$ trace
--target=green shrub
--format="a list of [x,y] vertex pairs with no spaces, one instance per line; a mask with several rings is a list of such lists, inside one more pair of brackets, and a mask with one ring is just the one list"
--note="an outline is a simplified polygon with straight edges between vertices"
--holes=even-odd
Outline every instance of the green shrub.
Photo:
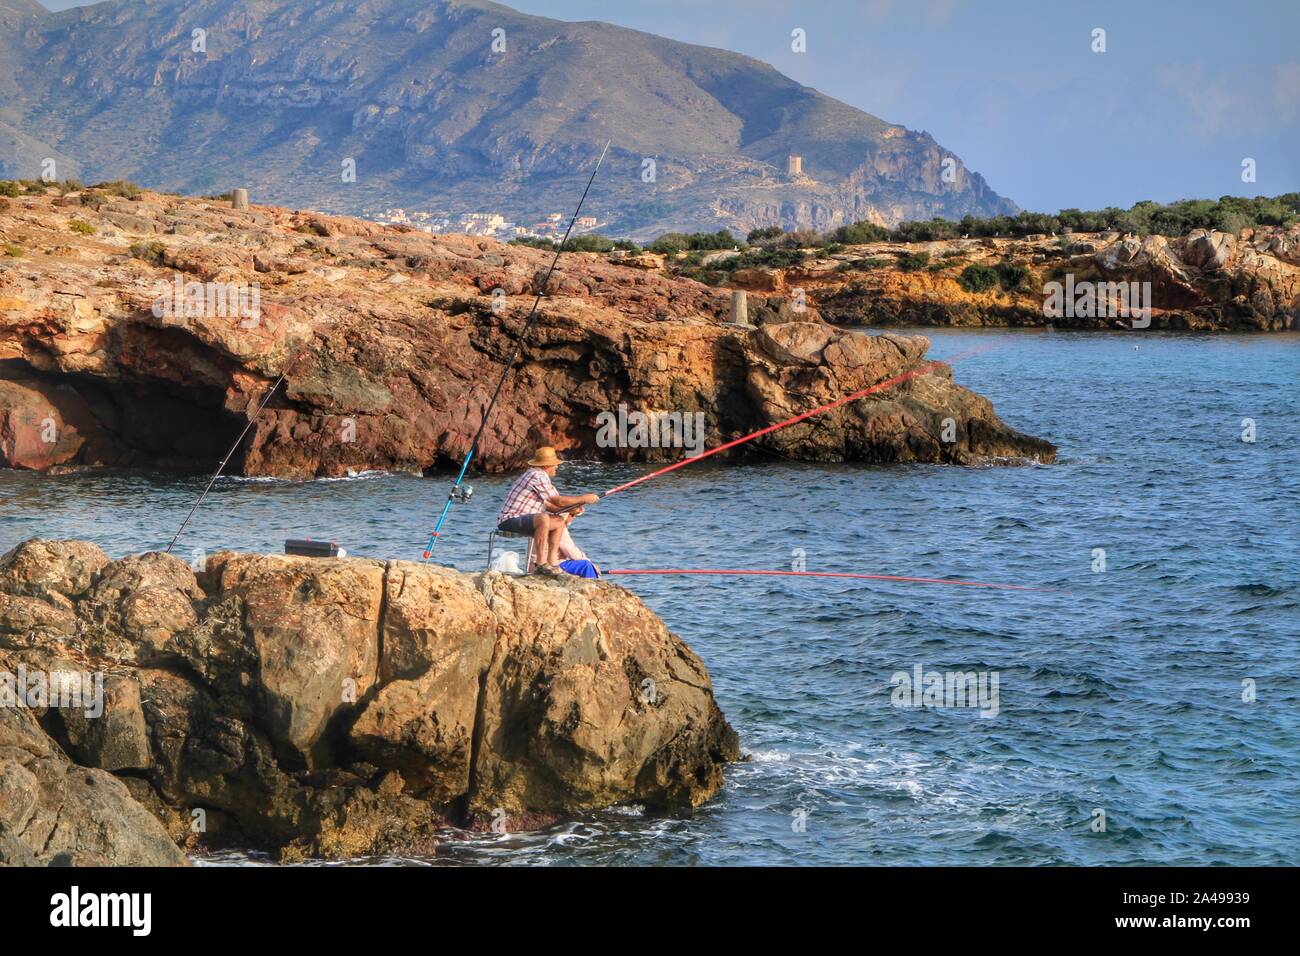
[[966,267],[960,275],[958,281],[967,291],[975,293],[987,291],[1000,283],[1000,276],[996,269],[981,265],[972,264]]
[[930,256],[928,252],[919,252],[901,255],[898,259],[897,264],[900,270],[904,272],[912,272],[917,271],[927,266],[930,261]]
[[682,234],[666,234],[657,238],[646,248],[652,252],[664,255],[674,255],[687,249],[681,238]]
[[9,257],[20,258],[25,255],[25,251],[22,247],[12,243],[6,243],[3,247],[4,254]]
[[[755,268],[790,268],[803,263],[807,258],[807,254],[804,250],[753,247],[743,250],[738,254],[714,263],[706,269],[684,269],[682,274],[711,285],[716,284],[725,274],[744,269]],[[694,251],[689,254],[686,261],[687,266],[697,265],[704,253],[700,251]]]
[[826,235],[827,241],[848,245],[853,244],[862,244],[887,240],[890,236],[890,229],[869,222],[864,221],[837,228]]
[[130,256],[155,265],[161,265],[167,248],[160,241],[153,241],[137,243],[130,246],[128,251]]
[[744,245],[725,228],[713,233],[667,233],[659,237],[646,248],[650,251],[661,254],[670,255],[685,251],[704,251],[729,250]]
[[0,196],[15,198],[21,196],[23,193],[23,187],[17,182],[9,180],[0,180]]
[[959,225],[949,220],[935,218],[927,222],[915,221],[904,222],[890,232],[890,238],[894,241],[912,242],[941,240],[958,238],[962,233]]
[[747,243],[751,244],[757,244],[767,240],[775,239],[780,237],[784,234],[784,230],[778,226],[771,226],[759,228],[752,230],[747,234],[746,239]]
[[598,234],[584,234],[570,237],[565,249],[577,252],[586,252],[607,253],[615,247],[613,240]]
[[133,200],[139,199],[142,192],[140,187],[128,181],[117,180],[97,184],[94,188],[102,190],[107,194]]
[[84,235],[94,235],[96,231],[92,225],[86,222],[75,219],[69,220],[69,229],[74,232]]
[[883,259],[874,258],[867,258],[855,259],[840,263],[837,267],[837,271],[845,272],[856,271],[865,271],[879,268],[886,265],[887,261]]
[[1000,283],[1004,289],[1009,291],[1019,288],[1029,275],[1029,271],[1025,266],[1013,263],[1001,262],[996,267]]

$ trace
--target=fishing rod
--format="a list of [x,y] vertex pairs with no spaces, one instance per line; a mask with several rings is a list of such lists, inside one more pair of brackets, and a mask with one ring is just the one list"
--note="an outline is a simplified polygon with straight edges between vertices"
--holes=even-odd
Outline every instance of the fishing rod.
[[300,357],[308,350],[305,346],[287,362],[280,376],[271,386],[241,432],[224,457],[168,545],[165,553],[171,553],[175,544],[200,506],[251,429],[275,392],[286,379],[289,370]]
[[514,351],[505,365],[483,414],[481,421],[463,461],[447,500],[423,551],[423,560],[428,561],[454,502],[467,503],[472,495],[472,487],[461,486],[497,399],[522,350],[526,336],[538,313],[540,303],[546,292],[551,277],[566,246],[582,207],[610,146],[612,140],[608,140],[589,179],[553,259],[544,277],[532,307],[517,337]]
[[1010,584],[951,579],[940,579],[917,577],[836,572],[819,572],[784,570],[716,569],[615,569],[603,571],[604,575],[711,575],[740,576],[774,576],[808,578],[839,578],[961,586],[994,589],[1058,593],[1070,593],[1051,588],[1043,588]]
[[[781,421],[693,456],[688,457],[601,493],[600,499],[625,491],[650,480],[749,442],[778,430],[801,422],[932,371],[939,367],[981,353],[997,346],[993,343],[959,353],[948,359],[931,361],[915,369],[892,377]],[[562,514],[583,506],[575,505],[552,513]]]

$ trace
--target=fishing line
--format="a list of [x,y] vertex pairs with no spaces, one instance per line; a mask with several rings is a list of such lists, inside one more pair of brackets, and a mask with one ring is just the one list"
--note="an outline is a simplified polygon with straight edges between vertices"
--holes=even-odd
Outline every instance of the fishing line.
[[501,390],[522,350],[526,336],[538,313],[538,309],[560,257],[566,245],[590,189],[611,144],[610,139],[606,144],[590,177],[551,264],[545,275],[533,305],[517,337],[514,351],[505,365],[491,397],[484,410],[479,427],[473,439],[442,511],[423,551],[423,560],[428,561],[452,506],[456,501],[467,502],[473,490],[461,488],[464,478]]
[[175,544],[200,506],[251,429],[275,392],[286,379],[289,370],[299,358],[303,356],[310,346],[306,346],[294,355],[286,364],[280,376],[269,389],[241,432],[224,457],[168,545],[165,553],[170,554]]
[[950,579],[938,579],[919,577],[864,574],[860,573],[733,569],[616,569],[602,571],[603,575],[682,575],[767,576],[827,578],[839,578],[947,585],[994,589],[1058,593],[1070,593],[1055,589],[1010,584]]

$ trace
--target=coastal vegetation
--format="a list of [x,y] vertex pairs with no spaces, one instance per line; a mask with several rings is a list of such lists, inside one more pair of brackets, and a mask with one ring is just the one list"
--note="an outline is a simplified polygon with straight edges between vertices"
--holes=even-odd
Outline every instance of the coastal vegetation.
[[1003,261],[991,267],[977,264],[967,266],[958,277],[958,281],[967,291],[977,293],[999,287],[1007,291],[1012,291],[1021,287],[1029,275],[1029,270],[1021,264]]
[[[751,230],[742,241],[725,228],[713,233],[665,233],[644,246],[644,250],[677,259],[672,271],[713,286],[725,283],[737,270],[795,268],[811,258],[836,255],[849,245],[890,242],[901,243],[932,242],[966,238],[999,239],[1057,235],[1067,248],[1073,233],[1113,232],[1143,236],[1158,234],[1177,239],[1201,229],[1235,233],[1245,228],[1287,227],[1300,222],[1300,192],[1270,197],[1243,198],[1226,196],[1216,200],[1184,200],[1164,205],[1144,200],[1127,209],[1115,207],[1088,211],[1068,208],[1054,215],[1024,211],[1014,216],[913,221],[891,228],[864,221],[842,226],[824,233],[808,230],[786,231],[775,225]],[[958,280],[967,291],[977,292],[999,287],[1007,291],[1018,289],[1028,277],[1028,269],[1016,263],[1003,263],[995,267],[975,265],[965,267]],[[948,249],[934,262],[927,251],[899,252],[894,263],[901,272],[940,272],[960,265],[961,250]],[[567,249],[579,252],[607,252],[617,248],[636,255],[643,249],[627,239],[613,239],[597,233],[571,237]],[[838,265],[841,272],[875,269],[890,264],[883,258],[863,258]],[[554,250],[556,243],[543,238],[520,238],[514,244]],[[732,256],[714,256],[709,253],[730,251]]]
[[1112,207],[1090,211],[1066,208],[1055,214],[1022,211],[1016,215],[979,218],[968,216],[958,221],[939,218],[905,222],[892,229],[863,221],[835,229],[825,235],[824,241],[848,244],[931,241],[961,238],[1012,238],[1026,235],[1116,231],[1144,236],[1155,233],[1178,238],[1200,228],[1228,232],[1264,226],[1290,226],[1300,221],[1300,193],[1289,193],[1277,196],[1248,198],[1226,196],[1216,200],[1184,200],[1162,205],[1146,199],[1127,209]]
[[[909,221],[891,228],[864,221],[842,226],[824,233],[807,230],[787,232],[775,226],[752,229],[742,242],[725,229],[714,233],[666,233],[644,247],[660,254],[728,249],[811,250],[832,255],[841,246],[885,242],[926,242],[965,238],[1013,238],[1034,235],[1057,235],[1111,231],[1139,235],[1161,234],[1172,238],[1186,236],[1199,228],[1234,233],[1242,229],[1270,226],[1287,227],[1300,222],[1300,193],[1288,193],[1273,197],[1223,197],[1217,200],[1197,199],[1161,204],[1146,199],[1127,209],[1113,207],[1097,210],[1064,209],[1055,214],[1023,211],[1014,216],[965,217],[960,220],[937,218],[926,221]],[[719,262],[715,267],[731,269],[776,263],[752,260]],[[898,263],[905,272],[925,268],[928,263],[908,261]],[[950,258],[960,254],[951,250],[944,255]],[[578,238],[589,240],[596,238],[590,235]],[[570,248],[579,249],[571,239]]]

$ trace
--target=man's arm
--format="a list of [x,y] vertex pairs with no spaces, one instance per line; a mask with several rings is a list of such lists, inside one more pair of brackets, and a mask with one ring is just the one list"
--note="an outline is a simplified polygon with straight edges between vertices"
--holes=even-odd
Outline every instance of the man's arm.
[[546,499],[546,508],[553,513],[577,506],[592,504],[598,502],[599,496],[595,494],[590,494],[574,496],[562,495],[557,494]]

